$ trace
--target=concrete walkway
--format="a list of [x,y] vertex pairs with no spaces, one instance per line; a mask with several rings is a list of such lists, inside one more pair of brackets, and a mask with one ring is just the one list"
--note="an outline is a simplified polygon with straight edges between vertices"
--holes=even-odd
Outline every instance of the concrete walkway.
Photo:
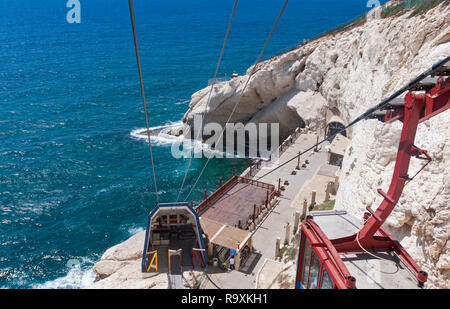
[[[304,200],[307,200],[307,205],[309,206],[311,202],[312,192],[316,192],[316,205],[319,205],[325,202],[326,198],[326,189],[329,182],[335,182],[337,173],[340,167],[331,165],[325,164],[318,169],[313,177],[304,183],[302,187],[294,198],[291,206],[297,208],[301,211],[303,208]],[[332,193],[330,193],[330,200],[336,199],[334,194]]]
[[185,287],[183,283],[183,278],[181,273],[179,274],[168,274],[169,282],[169,288],[172,289],[185,289]]
[[[263,264],[266,259],[274,259],[276,239],[280,237],[282,246],[285,238],[285,227],[288,222],[292,225],[294,220],[295,213],[298,209],[291,207],[291,202],[305,182],[310,179],[321,166],[327,162],[327,153],[323,146],[321,151],[317,153],[312,151],[302,156],[301,161],[309,160],[308,166],[298,171],[296,175],[290,175],[297,165],[297,160],[294,160],[283,167],[268,175],[259,180],[278,186],[278,178],[281,178],[281,185],[288,179],[289,185],[285,185],[285,189],[279,198],[279,204],[275,206],[262,222],[258,226],[254,233],[253,239],[253,243],[255,258],[252,265],[247,272],[239,271],[230,271],[226,273],[217,271],[211,268],[210,277],[216,285],[222,288],[236,289],[255,288],[257,275]],[[316,134],[304,134],[299,137],[281,156],[277,163],[275,162],[270,166],[264,167],[252,178],[256,179],[268,172],[272,168],[284,162],[293,157],[300,152],[314,145],[316,141]],[[201,288],[216,288],[211,284],[206,284]]]

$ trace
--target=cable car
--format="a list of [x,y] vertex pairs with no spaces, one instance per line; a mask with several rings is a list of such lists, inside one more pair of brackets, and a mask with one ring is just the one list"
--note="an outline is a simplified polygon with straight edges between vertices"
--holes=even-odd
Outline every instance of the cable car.
[[[450,60],[437,67],[435,65],[425,78],[421,75],[420,82],[411,82],[408,86],[408,92],[402,102],[393,100],[384,106],[385,110],[376,110],[370,116],[386,123],[398,120],[403,121],[403,126],[391,184],[387,193],[378,188],[378,193],[384,198],[376,211],[366,206],[367,212],[359,219],[343,211],[333,211],[311,212],[302,225],[297,265],[295,289],[333,289],[370,288],[422,288],[427,280],[427,273],[423,271],[395,238],[382,225],[395,207],[406,183],[412,180],[432,159],[428,153],[414,145],[414,141],[418,124],[450,108]],[[429,161],[411,179],[407,173],[411,157]]]

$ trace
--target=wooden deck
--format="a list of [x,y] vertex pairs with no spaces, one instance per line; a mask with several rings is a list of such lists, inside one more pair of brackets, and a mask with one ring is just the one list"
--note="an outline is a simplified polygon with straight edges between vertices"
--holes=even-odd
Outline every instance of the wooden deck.
[[264,204],[268,196],[271,197],[274,191],[274,186],[260,182],[253,181],[241,177],[235,176],[206,200],[202,203],[196,209],[203,218],[207,218],[233,227],[239,227],[239,222],[243,227],[253,216],[254,210],[254,206],[259,207]]

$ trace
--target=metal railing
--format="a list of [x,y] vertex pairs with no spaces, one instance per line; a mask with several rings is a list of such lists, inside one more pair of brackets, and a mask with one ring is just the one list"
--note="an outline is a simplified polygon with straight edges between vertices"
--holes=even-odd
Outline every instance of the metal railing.
[[280,158],[283,153],[288,149],[290,145],[294,144],[301,135],[301,128],[297,127],[292,134],[287,137],[276,150],[271,153],[269,160],[257,160],[255,164],[252,165],[244,171],[241,175],[243,177],[250,178],[256,175],[260,171],[262,167],[270,163],[274,158]]
[[234,185],[238,183],[242,183],[252,185],[260,188],[267,189],[268,195],[265,202],[260,206],[264,208],[266,204],[271,202],[274,197],[275,197],[277,193],[274,185],[269,184],[249,178],[243,177],[238,175],[234,175],[233,177],[229,179],[226,183],[219,188],[212,194],[203,201],[196,207],[195,206],[195,211],[201,216],[207,209],[210,206],[227,191]]
[[[147,262],[149,259],[150,261],[146,267],[146,272],[149,273],[151,268],[152,268],[153,264],[154,261],[155,263],[155,271],[158,272],[158,265],[157,254],[157,250],[149,252],[147,252],[146,257]],[[148,258],[151,254],[152,256],[151,260]]]

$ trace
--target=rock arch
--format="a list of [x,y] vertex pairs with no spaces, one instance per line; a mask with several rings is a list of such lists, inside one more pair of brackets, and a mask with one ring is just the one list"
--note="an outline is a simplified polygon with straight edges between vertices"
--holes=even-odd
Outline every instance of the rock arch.
[[[347,133],[345,129],[346,125],[345,121],[341,118],[335,114],[329,118],[327,117],[326,135],[330,142],[333,140],[333,136],[337,133],[340,132],[343,136],[347,137]],[[339,131],[344,130],[341,132]]]

